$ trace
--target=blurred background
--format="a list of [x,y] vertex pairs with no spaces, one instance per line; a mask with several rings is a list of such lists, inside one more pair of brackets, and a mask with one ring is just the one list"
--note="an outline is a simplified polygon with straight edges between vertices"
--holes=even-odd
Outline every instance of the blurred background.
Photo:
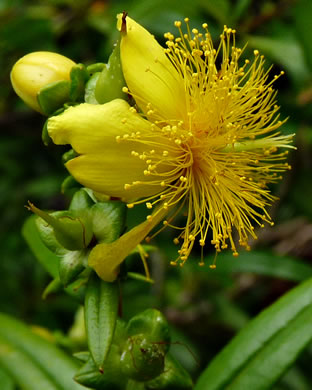
[[[273,65],[272,76],[284,69],[285,75],[274,84],[279,92],[277,98],[282,119],[290,117],[283,127],[284,134],[296,132],[295,142],[298,149],[290,154],[289,161],[293,168],[272,191],[280,198],[270,210],[276,226],[262,229],[251,253],[243,253],[235,260],[230,253],[220,255],[217,260],[217,269],[198,268],[196,258],[181,269],[168,268],[169,260],[175,256],[176,248],[171,244],[174,231],[165,231],[156,238],[160,251],[153,253],[149,261],[152,274],[157,283],[151,287],[144,283],[130,282],[125,285],[124,298],[124,314],[126,318],[148,307],[159,307],[170,321],[176,343],[173,348],[194,377],[221,348],[254,316],[299,282],[312,275],[312,75],[312,0],[170,0],[122,0],[118,1],[92,0],[0,0],[0,246],[0,310],[51,330],[67,333],[79,304],[64,294],[56,294],[43,301],[42,293],[50,278],[34,257],[21,236],[21,228],[29,213],[24,206],[29,199],[40,208],[57,210],[67,207],[69,199],[60,193],[60,185],[67,174],[60,159],[66,148],[42,145],[41,131],[45,118],[27,108],[11,89],[9,76],[12,65],[22,56],[33,51],[55,51],[87,65],[96,62],[106,62],[118,35],[116,28],[116,14],[124,11],[154,34],[160,42],[164,42],[163,33],[174,30],[173,22],[189,16],[191,27],[199,27],[206,21],[216,42],[225,24],[237,30],[237,45],[241,47],[248,43],[244,56],[248,58],[256,48],[266,57],[267,66]],[[312,374],[310,369],[312,358],[312,345],[300,357],[275,389],[312,389]],[[138,262],[138,270],[143,270],[138,258],[129,261]]]

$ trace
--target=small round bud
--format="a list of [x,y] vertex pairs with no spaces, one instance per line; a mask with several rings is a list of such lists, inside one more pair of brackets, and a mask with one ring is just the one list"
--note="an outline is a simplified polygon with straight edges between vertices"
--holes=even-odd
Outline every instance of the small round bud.
[[37,100],[37,96],[41,88],[51,83],[70,79],[70,72],[75,63],[68,58],[59,54],[51,52],[33,52],[26,55],[17,61],[13,67],[11,73],[11,82],[14,89],[18,96],[29,106],[35,110],[42,113],[42,111]]

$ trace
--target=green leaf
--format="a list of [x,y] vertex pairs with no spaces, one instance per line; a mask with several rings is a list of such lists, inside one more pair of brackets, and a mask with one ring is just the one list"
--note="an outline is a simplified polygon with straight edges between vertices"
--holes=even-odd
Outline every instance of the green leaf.
[[54,278],[58,277],[59,257],[49,250],[43,243],[38,232],[37,227],[35,222],[37,217],[33,215],[26,220],[23,226],[22,230],[22,234],[28,245],[36,257],[37,259],[50,274]]
[[245,389],[262,390],[269,389],[287,370],[302,350],[312,339],[312,279],[309,280],[289,292],[255,318],[216,356],[199,378],[194,390],[240,390]]
[[304,52],[305,57],[309,65],[309,68],[312,69],[312,49],[311,30],[312,8],[312,4],[311,0],[302,0],[297,2],[294,11],[294,18],[297,36],[303,46]]
[[[9,374],[0,367],[0,378],[1,390],[14,390],[15,388],[14,382],[11,376],[9,376]],[[0,354],[1,356],[1,345],[0,347]],[[1,357],[0,356],[0,361],[1,361]],[[1,366],[1,363],[0,364]]]
[[227,23],[229,15],[230,8],[230,4],[229,0],[212,0],[208,1],[200,1],[201,6],[213,17],[221,24]]
[[235,22],[241,18],[246,12],[252,1],[253,0],[238,0],[233,10],[232,9],[231,18],[232,22]]
[[274,61],[282,66],[292,79],[295,84],[302,85],[309,77],[309,71],[305,60],[303,51],[298,41],[294,35],[288,28],[285,32],[283,28],[283,35],[274,38],[258,36],[253,35],[248,37],[248,45],[258,50],[268,56]]
[[119,295],[117,283],[107,283],[98,278],[94,273],[89,280],[86,292],[85,301],[85,321],[89,350],[96,365],[100,371],[102,371],[104,362],[109,352],[113,338],[116,324],[118,308]]
[[[11,317],[4,314],[0,314],[0,338],[1,364],[6,365],[5,369],[10,371],[15,376],[24,375],[29,377],[29,386],[25,389],[34,390],[54,390],[58,389],[67,390],[80,390],[84,389],[72,379],[78,367],[76,363],[62,351],[54,345],[33,332],[25,325],[21,322]],[[37,378],[38,380],[46,381],[47,384],[42,385],[37,388],[35,385]],[[34,376],[32,377],[30,373],[33,368]]]
[[252,272],[258,274],[294,281],[300,282],[312,277],[312,269],[311,265],[303,263],[302,261],[286,256],[280,256],[268,251],[253,251],[249,252],[241,252],[237,258],[234,258],[231,253],[220,253],[217,258],[217,266],[215,270],[210,270],[207,272],[214,272],[218,273],[229,272]]
[[[0,366],[6,369],[17,384],[25,390],[60,390],[61,388],[49,378],[43,370],[25,353],[17,347],[10,344],[0,336]],[[1,390],[5,389],[1,380]]]

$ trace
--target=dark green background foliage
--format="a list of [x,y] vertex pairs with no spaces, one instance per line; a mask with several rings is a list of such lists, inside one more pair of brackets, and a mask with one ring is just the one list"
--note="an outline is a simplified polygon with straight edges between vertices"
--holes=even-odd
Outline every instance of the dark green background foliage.
[[[50,329],[60,343],[71,325],[78,303],[65,294],[55,294],[42,301],[41,294],[50,278],[36,261],[21,237],[21,227],[29,212],[23,207],[29,199],[41,208],[59,210],[67,207],[69,199],[60,194],[60,184],[67,175],[61,161],[61,155],[66,149],[53,146],[44,147],[41,141],[41,130],[44,118],[28,109],[13,92],[9,80],[10,69],[17,59],[31,51],[46,50],[59,52],[78,62],[88,64],[106,61],[118,36],[115,26],[117,13],[125,10],[163,42],[163,32],[174,31],[173,22],[188,16],[192,27],[199,27],[204,22],[208,22],[210,31],[216,42],[225,24],[237,30],[238,45],[242,47],[248,42],[244,56],[252,55],[252,50],[257,49],[266,56],[266,65],[274,64],[272,76],[285,69],[285,75],[276,82],[281,118],[290,118],[283,128],[285,133],[297,133],[295,140],[298,150],[290,154],[290,162],[293,168],[272,191],[280,198],[270,210],[276,226],[262,229],[251,253],[242,253],[236,260],[229,252],[218,256],[216,270],[197,267],[196,252],[184,268],[170,268],[168,261],[175,257],[176,249],[171,243],[175,231],[166,230],[155,239],[161,249],[151,254],[149,261],[152,276],[156,282],[153,286],[135,281],[126,282],[123,293],[123,312],[126,319],[149,307],[157,307],[166,315],[173,329],[173,351],[195,378],[217,352],[252,318],[275,301],[298,283],[312,276],[312,185],[311,181],[312,154],[312,0],[263,0],[147,0],[143,1],[67,0],[0,0],[0,138],[0,205],[1,209],[0,240],[1,250],[0,273],[0,311],[11,314],[28,322]],[[312,388],[312,344],[299,357],[296,363],[273,388],[277,390],[307,390]],[[140,259],[134,255],[129,261],[138,272],[144,272]],[[213,259],[214,254],[212,250],[206,257]],[[136,209],[131,223],[139,215]]]

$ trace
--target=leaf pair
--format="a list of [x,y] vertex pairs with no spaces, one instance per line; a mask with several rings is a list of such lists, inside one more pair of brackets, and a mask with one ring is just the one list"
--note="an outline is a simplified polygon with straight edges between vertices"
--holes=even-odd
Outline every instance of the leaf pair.
[[199,378],[194,390],[240,390],[244,389],[263,390],[270,389],[273,385],[287,370],[296,359],[299,354],[312,339],[312,278],[305,282],[285,295],[255,318],[216,356]]

